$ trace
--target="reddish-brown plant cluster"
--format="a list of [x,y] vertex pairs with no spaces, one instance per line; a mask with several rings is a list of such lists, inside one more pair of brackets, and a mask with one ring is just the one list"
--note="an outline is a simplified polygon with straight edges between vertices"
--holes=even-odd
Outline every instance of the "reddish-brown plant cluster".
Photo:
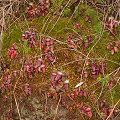
[[1,87],[6,89],[10,89],[10,85],[12,78],[9,74],[5,74],[5,81],[2,83]]
[[77,95],[77,97],[80,93],[80,96],[85,96],[83,97],[87,96],[87,93],[88,89],[82,90],[80,90],[80,92],[76,89],[74,90],[75,94],[73,93],[70,94],[72,99],[74,99],[74,96]]
[[86,113],[88,115],[86,116],[92,117],[92,111],[90,107],[85,107],[87,106],[83,104],[81,108],[82,110],[81,111],[82,113]]
[[103,66],[100,64],[96,65],[98,64],[95,62],[91,65],[92,75],[94,79],[95,79],[98,74],[99,76],[100,72],[102,75],[103,71],[103,67],[106,68],[107,64],[104,62],[103,61]]
[[[97,63],[94,61],[91,65],[90,71],[91,69],[90,73],[91,73],[93,78],[95,79],[98,75],[103,73],[103,67],[106,68],[107,65],[106,62],[102,62],[101,64],[101,62]],[[88,78],[89,74],[89,70],[88,69],[83,71],[84,73],[84,77],[87,78]],[[89,60],[86,60],[86,63],[85,63],[87,67],[90,63]],[[82,69],[80,66],[78,70],[80,72]],[[103,63],[103,66],[102,65]]]
[[25,98],[27,95],[31,95],[32,93],[32,89],[28,83],[27,82],[24,86],[24,94]]
[[78,48],[78,44],[75,42],[74,41],[72,38],[73,37],[68,36],[67,40],[66,41],[69,47],[72,48],[77,49]]
[[41,16],[45,16],[45,14],[47,14],[49,10],[50,3],[49,0],[45,0],[47,1],[45,3],[44,0],[39,0],[39,5],[33,4],[34,3],[29,3],[29,5],[26,10],[25,13],[28,13],[29,15],[30,20],[34,20],[33,19],[35,15]]
[[118,27],[119,23],[119,22],[114,19],[114,17],[109,17],[109,20],[105,20],[104,25],[103,23],[103,28],[106,29],[108,27],[111,33],[112,31],[112,34],[115,26],[115,28]]
[[27,44],[30,45],[28,46],[32,48],[36,45],[38,45],[38,40],[36,40],[35,34],[36,34],[33,30],[33,29],[30,31],[26,30],[24,35],[23,33],[22,36],[22,41],[25,42],[23,41],[28,40]]
[[[82,39],[81,37],[78,39],[73,38],[75,37],[68,36],[66,41],[69,47],[71,48],[78,49],[76,48],[81,48],[83,46],[87,47],[85,48],[89,47],[90,42],[92,39],[92,35],[90,35],[86,38],[88,39]],[[79,30],[81,27],[82,27],[80,23],[77,23],[76,26]],[[75,26],[74,27],[75,29]]]
[[44,52],[45,56],[44,54],[44,58],[46,61],[47,59],[49,64],[52,68],[52,66],[57,64],[56,59],[56,57],[54,55],[54,46],[53,48],[54,45],[53,40],[52,40],[49,38],[43,38],[43,41],[41,43],[41,48]]
[[40,58],[39,57],[35,65],[33,65],[33,59],[28,63],[27,61],[26,64],[24,66],[24,70],[27,74],[28,72],[28,78],[32,78],[34,74],[34,72],[38,73],[39,72],[45,73],[47,68],[46,69],[46,65],[44,61]]
[[75,27],[74,25],[74,29],[76,26],[78,30],[79,29],[83,26],[79,23],[77,23]]
[[115,55],[113,54],[118,53],[119,47],[119,41],[115,41],[115,43],[114,48],[111,43],[108,43],[107,49],[111,50],[111,55]]
[[5,94],[11,92],[12,94],[11,87],[12,89],[11,81],[12,83],[12,79],[11,74],[10,76],[7,72],[5,75],[4,73],[4,81],[1,82],[0,91],[1,94],[2,92],[3,96],[4,102],[6,102],[10,101],[10,99],[9,95]]
[[16,44],[17,43],[13,43],[13,47],[10,48],[12,49],[8,49],[7,53],[10,57],[11,55],[11,59],[17,58],[18,57],[18,53],[17,52],[18,48]]
[[70,80],[66,79],[66,76],[64,72],[58,70],[56,74],[56,72],[52,72],[51,75],[51,84],[55,90],[56,92],[60,92],[61,89],[67,91],[69,88],[69,81]]
[[111,108],[109,109],[106,107],[108,106],[107,103],[102,100],[99,102],[99,105],[101,109],[103,114],[102,117],[104,119],[108,118],[106,117],[110,115],[110,119],[113,115],[114,117],[118,114],[118,110],[115,108],[112,113],[112,109]]

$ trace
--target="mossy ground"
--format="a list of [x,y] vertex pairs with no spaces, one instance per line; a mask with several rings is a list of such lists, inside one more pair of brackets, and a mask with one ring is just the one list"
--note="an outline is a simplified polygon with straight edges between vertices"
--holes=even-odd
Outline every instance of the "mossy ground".
[[[22,55],[24,48],[21,47],[22,41],[21,42],[22,34],[25,30],[29,30],[29,28],[35,28],[38,32],[37,31],[38,36],[36,36],[39,40],[39,33],[53,37],[63,42],[65,42],[68,36],[67,33],[72,34],[70,35],[78,39],[81,35],[83,38],[83,45],[80,46],[80,52],[83,52],[86,56],[92,47],[99,39],[99,42],[96,45],[90,53],[89,57],[92,58],[101,58],[96,60],[98,63],[100,59],[103,59],[106,55],[107,59],[108,59],[118,63],[120,62],[120,52],[116,53],[112,56],[110,50],[106,49],[108,42],[112,42],[113,46],[116,39],[110,32],[106,30],[104,31],[102,37],[101,35],[100,41],[99,38],[102,31],[103,31],[102,26],[102,22],[99,21],[98,18],[100,19],[104,16],[103,15],[94,9],[89,6],[87,6],[81,5],[79,8],[79,12],[77,17],[73,17],[70,21],[68,25],[67,24],[70,18],[66,17],[65,16],[60,18],[56,25],[55,24],[59,16],[57,15],[52,16],[54,15],[49,14],[44,17],[36,18],[33,19],[33,21],[23,21],[19,23],[15,23],[11,25],[10,29],[5,32],[7,33],[4,33],[3,46],[2,54],[5,59],[6,63],[13,66],[12,69],[19,69],[22,67],[19,63],[19,59],[24,56]],[[75,55],[80,55],[78,52],[70,49],[62,50],[57,48],[65,48],[68,46],[66,45],[60,44],[54,41],[55,43],[54,47],[55,55],[58,58],[56,68],[63,65],[65,66],[63,66],[63,70],[67,72],[69,71],[70,73],[70,87],[71,89],[67,92],[73,92],[74,87],[80,80],[76,78],[80,77],[79,73],[77,73],[78,66],[78,62],[77,61],[67,65],[63,64],[68,64],[67,63],[75,60]],[[42,74],[36,73],[34,79],[27,79],[27,75],[22,81],[24,83],[29,82],[30,84],[34,89],[36,92],[36,89],[48,89],[50,86],[50,74],[53,68],[52,69],[49,65],[47,71],[44,75]],[[19,49],[18,54],[19,52],[19,55],[17,59],[13,62],[7,54],[7,49],[11,47],[14,42],[16,43]],[[108,74],[120,66],[110,61],[106,60],[107,64],[107,68],[105,71],[107,75],[108,72]],[[26,59],[32,55],[36,55],[36,56],[40,55],[40,51],[36,49],[32,49],[27,53],[25,55]],[[113,90],[115,91],[114,98],[114,103],[115,103],[119,100],[120,96],[118,92],[120,89],[120,85],[117,85]],[[83,47],[85,41],[89,35],[92,35],[92,42],[90,42],[89,47],[90,48],[87,48]],[[76,96],[74,101],[77,103],[81,102],[79,101],[85,102],[89,102],[87,96],[85,99],[84,97]],[[92,76],[88,79],[86,79],[86,87],[90,87],[91,83],[95,83],[98,79],[93,79]],[[99,83],[89,89],[89,92],[93,91],[99,86],[101,86],[101,83]],[[109,94],[107,89],[103,94],[107,95],[106,99],[111,103],[111,99],[109,99],[110,94]],[[74,28],[74,27],[76,23],[80,23],[83,27],[80,29]],[[120,24],[115,30],[116,36],[119,37],[118,32],[119,32]],[[96,91],[96,93],[95,97],[97,98],[100,94],[101,88]],[[89,13],[90,18],[86,23],[85,19],[86,15],[88,15]],[[68,55],[68,57],[66,58],[64,55],[65,50]],[[78,111],[76,107],[75,107],[73,111],[77,111],[76,113],[77,115]],[[92,104],[92,99],[88,105]],[[70,113],[73,114],[71,109]],[[53,29],[51,28],[55,25]],[[52,29],[50,33],[48,32]],[[65,63],[65,59],[67,59],[66,62]],[[89,67],[85,69],[90,69]],[[74,103],[73,106],[75,106]],[[75,33],[77,32],[78,34]]]

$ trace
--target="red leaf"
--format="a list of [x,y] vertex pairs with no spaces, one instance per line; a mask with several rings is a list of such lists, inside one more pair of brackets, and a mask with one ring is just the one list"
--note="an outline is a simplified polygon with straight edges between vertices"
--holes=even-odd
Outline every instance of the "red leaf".
[[62,77],[63,73],[59,71],[58,70],[55,80],[57,81]]
[[88,67],[89,64],[89,60],[87,59],[85,63]]
[[96,69],[96,63],[93,63],[91,67],[91,68],[94,72]]
[[77,106],[78,108],[80,105],[80,103],[78,103]]
[[48,97],[52,96],[51,95],[48,91],[47,96]]
[[83,90],[80,91],[80,96],[84,95],[83,94]]
[[17,50],[18,48],[16,44],[17,43],[13,43],[13,48]]
[[7,88],[10,89],[10,85],[8,83]]
[[119,41],[115,41],[115,46],[118,47],[119,47]]
[[78,95],[78,90],[75,90],[75,94]]
[[114,50],[117,54],[118,50],[118,47],[116,46],[114,46]]
[[4,100],[6,103],[7,99],[7,96],[5,96]]
[[92,38],[91,34],[88,39],[90,42]]
[[106,67],[107,65],[107,63],[103,62],[103,66]]
[[84,74],[87,79],[88,76],[88,71],[84,71]]
[[46,53],[49,51],[49,47],[48,47],[43,51]]
[[30,96],[32,92],[32,88],[30,87],[29,87],[29,94]]
[[16,75],[17,71],[15,70],[14,69],[13,74],[16,78]]
[[27,82],[24,86],[25,92],[29,86],[29,84]]
[[9,114],[12,118],[13,113],[12,110],[9,110]]
[[44,5],[44,0],[39,0],[40,4],[43,5]]
[[33,14],[30,14],[29,17],[32,22],[33,19]]
[[31,78],[32,78],[32,75],[30,71],[29,70],[28,77]]
[[29,65],[26,65],[26,70],[28,73],[30,66]]
[[103,105],[103,100],[101,100],[99,105],[100,105],[101,108]]
[[111,55],[115,54],[114,53],[114,49],[115,48],[111,47]]
[[105,108],[103,108],[103,119],[106,119],[107,115],[107,109]]
[[87,108],[86,111],[87,115],[90,117],[92,117],[92,113],[91,108]]
[[117,20],[114,24],[115,27],[118,27],[118,22]]
[[117,109],[114,109],[114,115],[116,116],[118,112]]
[[38,58],[38,60],[36,64],[37,66],[38,64],[38,66],[42,64],[42,59],[40,58]]
[[11,76],[9,74],[7,79],[8,85],[11,81]]
[[36,66],[38,65],[34,66],[36,74],[37,72],[38,74],[38,66]]
[[56,75],[57,74],[53,72],[51,76],[51,83],[53,83],[55,79]]
[[60,90],[60,85],[58,83],[56,86],[56,92],[59,92]]
[[72,99],[74,99],[74,94],[72,92],[71,95]]
[[11,55],[11,59],[12,59],[16,56],[15,55],[13,52]]
[[107,114],[107,109],[105,108],[103,108],[103,112],[106,116]]
[[10,56],[12,53],[13,52],[9,49],[8,48],[7,54]]
[[78,72],[81,72],[82,68],[80,66],[78,69]]
[[43,43],[41,41],[41,49],[45,48],[44,47]]
[[83,93],[84,96],[88,95],[87,94],[87,90],[84,90]]
[[112,89],[113,81],[113,79],[111,79],[109,86],[110,89]]
[[42,16],[45,16],[45,12],[42,12]]
[[25,34],[22,34],[22,40],[24,43],[25,38]]
[[65,90],[68,90],[69,88],[69,80],[67,80],[64,82],[64,86]]
[[85,113],[86,110],[86,106],[84,105],[82,105],[82,109],[83,109]]
[[82,26],[80,23],[77,23],[76,26],[79,30]]
[[114,24],[112,19],[109,25],[110,26],[110,30],[113,34],[113,26]]
[[85,21],[88,21],[89,17],[89,15],[87,15],[85,19]]
[[[110,115],[110,117],[112,117],[113,111],[112,114],[111,114],[112,109],[109,109],[109,115]],[[111,114],[111,115],[110,114]]]
[[1,87],[5,87],[5,83],[4,81],[1,85]]
[[50,45],[53,45],[53,40],[50,40]]
[[19,57],[18,56],[18,54],[15,54],[15,58]]
[[42,63],[41,68],[43,73],[45,73],[46,69],[45,70],[45,65],[43,64]]
[[88,47],[88,40],[86,40],[85,43],[85,47]]
[[112,48],[111,47],[111,44],[109,42],[107,48],[108,49]]
[[92,71],[92,75],[95,80],[96,77],[96,72],[94,71]]

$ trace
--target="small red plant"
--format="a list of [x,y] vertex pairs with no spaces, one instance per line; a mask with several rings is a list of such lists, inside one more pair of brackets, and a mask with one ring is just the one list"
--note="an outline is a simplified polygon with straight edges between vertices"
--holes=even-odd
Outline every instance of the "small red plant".
[[92,113],[91,108],[87,108],[86,111],[87,115],[90,117],[92,117]]
[[75,95],[78,95],[78,90],[75,90]]
[[7,53],[10,57],[11,55],[11,59],[17,58],[18,56],[18,54],[16,50],[18,50],[18,48],[16,44],[14,43],[13,42],[13,47],[10,48],[12,49],[8,49]]
[[26,10],[25,13],[28,13],[29,15],[30,20],[32,21],[35,15],[40,16],[45,16],[45,14],[47,14],[49,10],[50,3],[49,0],[46,0],[46,2],[43,0],[39,0],[39,5],[33,4],[34,3],[29,3],[29,5]]
[[85,19],[85,21],[88,21],[89,19],[89,15],[87,15]]

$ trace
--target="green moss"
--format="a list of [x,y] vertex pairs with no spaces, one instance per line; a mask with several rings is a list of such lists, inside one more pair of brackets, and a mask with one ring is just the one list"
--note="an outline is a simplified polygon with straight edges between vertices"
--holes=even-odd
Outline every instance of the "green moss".
[[120,91],[120,85],[117,85],[114,89],[113,87],[112,94],[113,92],[114,104],[116,104],[116,102],[120,99],[120,95],[118,91]]
[[7,48],[13,44],[15,42],[17,42],[18,44],[19,39],[21,36],[21,31],[19,25],[16,29],[15,26],[11,26],[11,30],[10,35],[7,31],[7,34],[6,32],[4,36],[5,36],[3,40],[3,49]]
[[[120,95],[118,91],[120,91],[120,85],[118,85],[114,87],[111,91],[111,94],[109,89],[108,88],[104,94],[106,95],[106,98],[107,102],[112,103],[112,98],[113,96],[113,103],[116,104],[116,102],[120,99]],[[113,87],[115,85],[114,83]],[[112,92],[112,96],[111,95]]]

